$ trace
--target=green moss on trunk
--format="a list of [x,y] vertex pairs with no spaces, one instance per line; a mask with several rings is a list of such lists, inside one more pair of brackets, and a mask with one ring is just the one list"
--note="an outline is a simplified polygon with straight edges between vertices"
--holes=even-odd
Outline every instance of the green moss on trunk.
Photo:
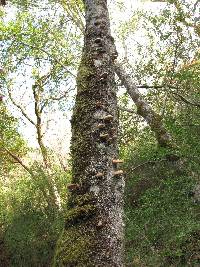
[[93,237],[93,233],[91,231],[91,235],[84,235],[83,231],[83,227],[87,227],[87,224],[83,225],[82,223],[78,228],[76,224],[76,226],[65,229],[63,231],[58,241],[54,260],[53,265],[52,267],[60,267],[67,266],[71,267],[73,266],[80,267],[91,266],[90,263],[89,254],[90,248],[94,239]]

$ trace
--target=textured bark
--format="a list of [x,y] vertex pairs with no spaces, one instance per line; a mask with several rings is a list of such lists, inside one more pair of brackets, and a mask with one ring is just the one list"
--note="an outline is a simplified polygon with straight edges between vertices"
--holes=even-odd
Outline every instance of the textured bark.
[[115,63],[115,71],[122,83],[125,87],[126,88],[129,95],[134,102],[137,108],[137,114],[143,117],[150,127],[153,132],[155,133],[156,137],[157,140],[160,146],[170,148],[175,145],[172,144],[172,138],[170,134],[165,128],[162,122],[162,117],[154,111],[150,105],[143,99],[143,97],[127,73],[123,70],[122,66],[118,63]]
[[6,5],[6,1],[5,0],[1,0],[0,3],[0,5],[5,6]]
[[113,62],[116,57],[116,52],[114,42],[110,32],[109,18],[106,0],[85,0],[86,26],[83,52],[77,78],[77,91],[76,102],[73,114],[72,123],[72,145],[71,150],[73,162],[73,182],[68,187],[71,192],[69,198],[69,210],[66,216],[66,226],[62,236],[58,243],[55,257],[54,266],[110,266],[114,267],[123,266],[123,199],[124,181],[122,173],[119,169],[119,162],[113,162],[113,159],[118,159],[117,139],[118,117],[116,92],[115,83],[115,76],[113,68]]

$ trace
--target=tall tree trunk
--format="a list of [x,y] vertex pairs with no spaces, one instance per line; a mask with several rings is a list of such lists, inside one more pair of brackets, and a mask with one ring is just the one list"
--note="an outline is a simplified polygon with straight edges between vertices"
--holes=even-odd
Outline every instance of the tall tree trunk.
[[77,77],[77,93],[75,106],[72,121],[72,145],[71,149],[73,162],[73,183],[68,187],[71,192],[69,198],[69,210],[66,216],[66,224],[65,229],[57,247],[54,264],[56,266],[110,266],[114,267],[123,266],[123,198],[124,182],[122,172],[119,167],[117,143],[118,121],[117,101],[115,83],[115,76],[113,68],[113,62],[116,57],[116,51],[113,39],[110,32],[110,26],[109,17],[106,0],[84,0],[85,10],[86,26],[83,53]]

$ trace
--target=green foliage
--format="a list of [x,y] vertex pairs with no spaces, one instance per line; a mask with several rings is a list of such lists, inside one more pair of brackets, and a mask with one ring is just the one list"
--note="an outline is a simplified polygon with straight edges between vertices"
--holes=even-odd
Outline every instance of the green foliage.
[[[49,168],[44,167],[39,150],[34,151],[28,148],[26,143],[18,132],[18,121],[7,110],[4,104],[0,101],[0,146],[1,154],[0,161],[1,165],[0,176],[0,196],[1,200],[0,207],[0,245],[1,266],[50,266],[58,237],[64,225],[64,215],[66,211],[67,193],[67,184],[71,178],[70,172],[62,170],[55,152],[47,148]],[[41,8],[39,12],[35,7],[25,8],[30,1],[20,1],[24,8],[12,10],[12,18],[2,11],[0,23],[1,61],[1,71],[0,75],[1,91],[5,96],[6,104],[20,103],[23,110],[30,115],[32,106],[34,109],[32,86],[36,81],[40,91],[40,97],[39,101],[40,109],[53,112],[59,104],[61,108],[66,109],[66,92],[69,81],[73,83],[71,72],[77,67],[80,51],[79,47],[80,33],[68,30],[73,25],[61,11],[55,12],[50,5],[48,14]],[[56,189],[60,208],[56,205],[52,190]],[[27,109],[27,101],[32,102]],[[34,116],[32,121],[36,122]],[[57,100],[61,101],[54,104]]]
[[50,265],[53,255],[57,239],[64,225],[64,212],[66,209],[66,204],[67,194],[66,185],[70,180],[71,176],[69,172],[64,172],[54,160],[54,164],[52,164],[51,179],[53,179],[58,190],[61,200],[61,209],[59,210],[51,205],[51,194],[49,182],[49,173],[44,168],[41,163],[37,162],[30,163],[30,173],[25,170],[9,153],[11,153],[20,159],[28,156],[28,153],[30,153],[24,140],[18,132],[18,121],[8,111],[3,101],[0,105],[0,130],[1,134],[0,143],[1,156],[0,185],[0,257],[0,266],[41,266]]
[[4,103],[0,101],[0,151],[1,155],[0,160],[0,179],[5,178],[9,175],[11,171],[13,171],[17,169],[15,165],[13,163],[13,159],[8,153],[6,150],[19,156],[22,156],[26,154],[28,150],[27,145],[25,141],[19,133],[18,128],[18,123],[16,119],[11,113],[9,113]]
[[[120,157],[125,159],[126,181],[127,179],[125,206],[126,230],[126,258],[128,266],[199,266],[200,214],[199,202],[192,196],[195,186],[199,184],[200,167],[198,162],[200,150],[199,143],[200,92],[199,83],[199,32],[192,1],[168,1],[164,8],[155,14],[154,12],[138,11],[117,30],[120,41],[127,46],[127,56],[134,54],[126,66],[138,85],[150,85],[150,87],[142,90],[143,96],[162,117],[165,125],[172,135],[177,147],[174,151],[159,148],[154,135],[144,121],[135,114],[124,112],[120,112]],[[77,258],[85,256],[84,252],[91,243],[90,237],[81,236],[78,230],[63,228],[66,220],[70,223],[85,216],[89,216],[95,211],[92,205],[84,205],[69,212],[66,207],[67,197],[67,184],[71,178],[71,173],[61,170],[53,151],[48,150],[51,168],[47,170],[40,161],[28,161],[31,173],[28,173],[9,156],[5,148],[19,157],[24,157],[28,151],[27,144],[19,134],[17,121],[7,110],[4,104],[0,101],[0,200],[0,266],[51,266],[55,251],[55,266],[61,266],[68,262],[75,264]],[[23,1],[13,0],[9,2],[15,5],[12,18],[6,18],[6,11],[1,11],[0,30],[1,52],[0,57],[3,70],[0,74],[2,90],[9,97],[9,88],[15,85],[13,92],[23,95],[25,91],[30,90],[34,81],[45,82],[42,88],[40,105],[53,110],[53,101],[65,91],[66,83],[74,84],[73,73],[76,73],[80,58],[82,37],[80,20],[83,9],[82,1],[35,1]],[[52,205],[51,181],[57,188],[60,198],[61,210]],[[129,99],[126,93],[120,100],[120,107],[125,108],[129,107],[134,113],[134,105],[129,103]],[[138,42],[134,34],[140,31],[146,38],[144,44]],[[125,3],[117,0],[118,8],[125,12]],[[14,82],[13,76],[20,78],[24,86]],[[66,98],[63,102],[58,103],[66,111]],[[180,160],[173,159],[173,155],[180,156]],[[26,73],[28,65],[31,73]],[[88,197],[76,201],[86,201]]]
[[60,233],[62,231],[64,224],[64,215],[66,212],[66,207],[65,202],[67,198],[66,183],[70,181],[70,174],[67,174],[57,168],[55,172],[56,185],[63,200],[62,207],[60,210],[51,206],[49,201],[50,199],[48,187],[48,180],[44,173],[37,164],[31,168],[36,173],[34,181],[32,177],[25,175],[17,179],[13,179],[6,187],[4,184],[0,193],[1,197],[0,214],[0,224],[3,225],[3,239],[7,248],[8,258],[11,266],[49,266],[51,263],[56,243]]
[[22,138],[18,132],[18,123],[16,119],[9,113],[4,103],[3,102],[1,103],[0,101],[0,134],[0,147],[2,150],[4,146],[7,148],[12,150],[13,151],[17,151],[20,156],[20,152],[21,153],[23,154],[26,150],[25,149],[25,142]]
[[[194,172],[195,161],[192,162],[187,160],[173,161],[161,156],[162,152],[157,149],[157,155],[155,154],[156,150],[150,145],[143,145],[139,148],[135,147],[128,153],[126,167],[127,171],[126,200],[125,212],[126,216],[126,231],[127,263],[131,266],[187,266],[192,263],[191,267],[199,265],[197,245],[199,241],[199,228],[200,230],[199,217],[200,211],[199,204],[191,197],[191,193],[197,181],[191,173]],[[197,177],[199,173],[199,169],[195,168]],[[144,146],[146,151],[144,158]]]
[[[83,234],[83,231],[79,228],[81,227],[69,227],[71,228],[64,229],[57,244],[55,252],[55,256],[52,267],[69,266],[75,266],[79,267],[90,266],[90,260],[88,257],[88,250],[94,240],[94,237],[92,232],[90,236],[88,236]],[[88,227],[86,226],[88,225],[84,226],[82,227]]]

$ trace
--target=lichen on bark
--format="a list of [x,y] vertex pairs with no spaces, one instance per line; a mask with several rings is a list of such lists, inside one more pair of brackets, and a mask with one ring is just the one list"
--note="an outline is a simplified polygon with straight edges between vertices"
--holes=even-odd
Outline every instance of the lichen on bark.
[[110,26],[106,0],[84,0],[86,24],[85,36],[81,62],[79,68],[77,78],[77,94],[71,123],[72,125],[72,143],[71,147],[72,163],[72,182],[71,191],[68,204],[69,209],[66,215],[66,221],[65,228],[57,246],[54,266],[114,266],[119,267],[123,266],[123,201],[124,181],[121,172],[115,175],[118,166],[111,161],[118,158],[117,138],[118,128],[118,119],[117,100],[115,84],[115,76],[113,68],[113,62],[116,57],[116,51],[113,39],[110,32]]

